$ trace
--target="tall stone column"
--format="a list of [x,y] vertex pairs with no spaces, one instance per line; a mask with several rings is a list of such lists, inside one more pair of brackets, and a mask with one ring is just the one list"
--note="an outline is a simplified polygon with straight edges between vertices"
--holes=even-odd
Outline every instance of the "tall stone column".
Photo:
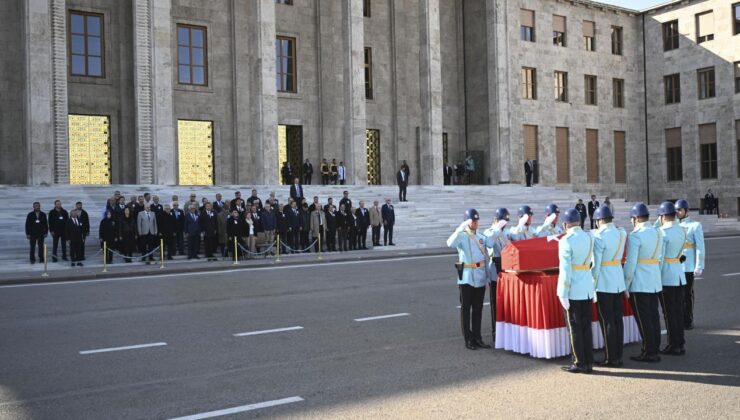
[[486,0],[487,54],[489,58],[488,72],[489,128],[489,135],[490,139],[489,152],[490,175],[492,183],[506,183],[511,181],[510,150],[511,143],[510,82],[508,58],[509,56],[508,1]]
[[344,161],[347,168],[347,183],[357,185],[367,185],[366,134],[366,117],[364,75],[364,31],[363,0],[348,0],[343,3],[343,27],[346,46],[345,47],[344,94],[345,142]]
[[439,0],[420,0],[419,4],[420,34],[420,85],[421,117],[419,152],[420,156],[420,179],[430,184],[437,185],[443,185],[443,169],[442,120],[442,86],[440,40]]
[[25,129],[27,161],[27,179],[29,184],[36,185],[43,183],[69,183],[69,164],[67,130],[67,66],[66,43],[66,8],[64,0],[28,0],[23,2],[25,53],[25,117]]

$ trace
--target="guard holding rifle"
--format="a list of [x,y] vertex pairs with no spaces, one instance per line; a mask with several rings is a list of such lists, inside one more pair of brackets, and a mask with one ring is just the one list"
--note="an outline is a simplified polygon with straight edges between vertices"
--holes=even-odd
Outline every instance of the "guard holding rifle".
[[473,350],[480,348],[491,348],[491,346],[483,343],[481,333],[482,309],[485,293],[485,288],[489,280],[488,266],[489,258],[486,252],[486,247],[493,247],[493,239],[477,231],[479,224],[479,213],[474,209],[468,209],[465,213],[465,220],[451,235],[447,240],[447,245],[452,248],[456,248],[459,255],[459,262],[455,264],[458,275],[458,284],[460,293],[461,313],[461,326],[466,348]]

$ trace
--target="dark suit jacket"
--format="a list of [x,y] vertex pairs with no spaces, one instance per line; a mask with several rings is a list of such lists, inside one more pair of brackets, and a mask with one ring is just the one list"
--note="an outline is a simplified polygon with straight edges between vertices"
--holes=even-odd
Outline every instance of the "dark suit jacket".
[[365,208],[358,208],[355,213],[357,216],[357,223],[359,229],[367,229],[370,224],[370,214],[369,209]]
[[73,220],[74,219],[70,219],[67,223],[66,235],[66,239],[72,242],[78,243],[84,241],[85,235],[84,231],[84,227],[80,220],[77,218],[78,223],[76,225]]
[[173,231],[175,233],[184,232],[185,217],[185,213],[180,209],[172,209],[170,215],[172,221]]
[[596,201],[595,202],[589,201],[587,207],[588,205],[588,213],[589,217],[592,217],[596,209],[598,209],[599,205],[599,203],[600,202]]
[[293,231],[297,231],[300,229],[302,220],[300,212],[298,209],[291,209],[286,213],[287,217],[287,227]]
[[304,163],[303,166],[303,172],[305,175],[312,174],[313,172],[313,168],[311,163]]
[[448,165],[447,164],[444,168],[444,176],[447,177],[451,177],[453,172],[452,167]]
[[[48,234],[49,230],[48,224],[47,217],[45,213],[40,211],[37,219],[36,213],[33,211],[27,215],[25,226],[25,233],[32,238],[37,238],[42,237]],[[38,223],[36,222],[38,218]]]
[[201,233],[201,229],[197,215],[196,216],[195,221],[192,216],[194,213],[187,212],[185,216],[184,228],[185,232],[189,235],[198,235]]
[[299,188],[296,188],[296,184],[292,184],[290,188],[290,197],[294,199],[300,207],[301,201],[301,199],[304,198],[304,193],[302,184],[298,184]]
[[65,235],[67,228],[67,221],[69,220],[69,216],[66,210],[62,209],[58,211],[55,209],[53,209],[49,212],[48,217],[49,231],[57,235]]
[[585,219],[586,217],[586,206],[582,204],[577,204],[575,207],[578,212],[580,213],[581,219]]
[[407,186],[408,184],[408,174],[404,172],[405,178],[406,179],[402,179],[402,172],[400,169],[397,173],[397,184],[400,186]]
[[218,225],[217,214],[212,211],[210,217],[205,210],[199,215],[199,223],[201,231],[204,233],[204,236],[209,237],[218,236]]
[[329,231],[333,231],[337,229],[337,224],[336,213],[331,212],[327,210],[325,210],[325,218],[327,226],[326,227]]
[[395,222],[395,214],[394,209],[392,205],[384,204],[381,209],[381,212],[383,221],[392,226]]

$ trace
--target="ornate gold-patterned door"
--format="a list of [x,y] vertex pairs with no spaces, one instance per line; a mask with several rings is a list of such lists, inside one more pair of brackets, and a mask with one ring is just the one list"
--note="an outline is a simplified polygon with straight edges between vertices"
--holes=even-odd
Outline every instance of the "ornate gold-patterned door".
[[449,158],[448,151],[449,142],[448,139],[448,133],[443,133],[442,135],[443,149],[443,165],[445,165],[449,163],[448,156]]
[[[282,163],[287,161],[291,165],[293,176],[302,179],[302,164],[303,160],[302,145],[303,141],[302,134],[302,126],[296,126],[278,125],[278,170],[281,175]],[[292,179],[288,181],[292,184]]]
[[376,129],[366,129],[366,149],[367,171],[367,181],[368,185],[380,185],[381,181],[380,147],[380,131]]
[[213,154],[213,123],[209,121],[178,120],[178,150],[179,184],[184,185],[213,185],[214,181]]
[[108,116],[75,115],[68,115],[70,178],[70,184],[96,184],[105,185],[110,184],[110,122]]

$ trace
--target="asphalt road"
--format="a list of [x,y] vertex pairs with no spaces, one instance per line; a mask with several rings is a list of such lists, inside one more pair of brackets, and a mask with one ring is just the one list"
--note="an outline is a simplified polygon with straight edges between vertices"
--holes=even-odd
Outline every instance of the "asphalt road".
[[[655,366],[629,362],[621,369],[601,369],[593,376],[567,374],[558,369],[569,360],[538,360],[504,351],[465,350],[460,332],[452,256],[433,256],[193,274],[66,283],[0,287],[0,419],[63,419],[170,418],[238,408],[224,413],[234,417],[408,418],[551,417],[662,417],[737,418],[740,411],[740,257],[737,238],[708,239],[708,268],[697,284],[695,329],[687,333],[687,356],[665,359]],[[490,318],[484,317],[484,330],[490,340]],[[625,350],[625,358],[640,349],[633,344]],[[109,351],[139,344],[147,347]],[[252,334],[278,328],[285,331]]]

